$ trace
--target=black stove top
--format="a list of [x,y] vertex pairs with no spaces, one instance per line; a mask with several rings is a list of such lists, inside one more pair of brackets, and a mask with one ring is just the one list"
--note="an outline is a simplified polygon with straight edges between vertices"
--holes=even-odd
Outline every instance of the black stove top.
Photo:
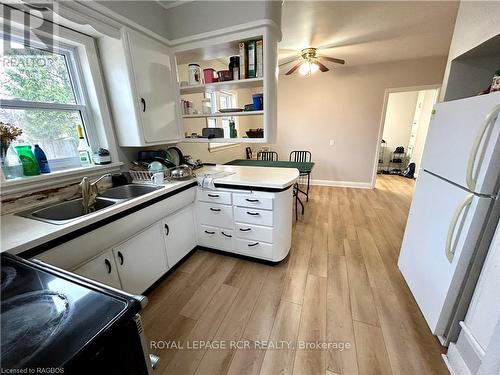
[[50,367],[63,367],[97,337],[105,332],[118,320],[134,316],[140,308],[136,300],[85,282],[65,272],[61,273],[32,262],[8,255],[2,253],[1,262],[1,368]]

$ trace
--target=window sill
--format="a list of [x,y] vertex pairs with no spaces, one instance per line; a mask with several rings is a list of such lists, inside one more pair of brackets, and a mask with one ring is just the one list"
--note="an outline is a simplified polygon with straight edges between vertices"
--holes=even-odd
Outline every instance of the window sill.
[[118,172],[123,164],[121,161],[104,165],[95,165],[88,167],[82,167],[53,172],[48,174],[43,174],[35,176],[25,177],[9,180],[5,180],[0,183],[0,196],[4,196],[18,193],[39,191],[59,185],[66,184],[75,183],[81,180],[85,176],[91,177],[111,172]]

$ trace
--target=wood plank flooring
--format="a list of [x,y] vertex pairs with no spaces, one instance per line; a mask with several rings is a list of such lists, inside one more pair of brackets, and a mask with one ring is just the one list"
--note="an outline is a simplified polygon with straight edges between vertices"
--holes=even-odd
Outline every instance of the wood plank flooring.
[[[413,189],[414,182],[397,176],[379,176],[375,190],[322,187],[312,187],[305,215],[294,224],[292,247],[289,257],[279,265],[270,266],[198,250],[149,295],[150,302],[142,314],[146,335],[152,343],[151,351],[162,358],[156,374],[188,375],[193,374],[263,374],[327,375],[378,374],[448,374],[440,355],[443,349],[428,328],[397,267],[397,260]],[[299,342],[349,344],[348,350],[299,348]],[[197,340],[210,341],[214,344],[225,343],[226,348],[187,348]],[[175,344],[173,349],[158,344],[159,340]],[[231,341],[247,346],[240,348],[230,347]],[[264,347],[268,344],[285,343],[280,347]]]

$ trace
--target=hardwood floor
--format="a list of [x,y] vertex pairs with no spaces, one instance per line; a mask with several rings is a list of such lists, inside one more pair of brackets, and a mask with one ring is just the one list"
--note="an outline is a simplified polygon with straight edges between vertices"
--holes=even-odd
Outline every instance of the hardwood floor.
[[[152,341],[151,351],[161,357],[157,374],[264,374],[326,375],[345,374],[449,374],[440,356],[442,348],[430,332],[397,267],[397,260],[411,198],[414,182],[397,176],[380,176],[375,190],[321,187],[313,187],[305,215],[294,225],[292,247],[289,258],[274,267],[198,250],[150,294],[150,303],[142,314],[147,338]],[[332,349],[319,350],[298,348],[298,343],[318,342],[351,345],[347,350]],[[197,340],[210,341],[214,344],[226,344],[225,348],[192,348]],[[166,342],[173,342],[184,349],[164,347]],[[230,346],[231,341],[248,347],[239,349]],[[265,342],[269,345],[283,343],[282,347],[264,347]]]

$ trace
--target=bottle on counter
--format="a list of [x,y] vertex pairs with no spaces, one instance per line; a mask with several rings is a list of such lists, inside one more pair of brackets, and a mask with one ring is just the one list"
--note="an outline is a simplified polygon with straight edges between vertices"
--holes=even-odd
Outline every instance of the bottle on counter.
[[49,163],[47,160],[47,155],[45,155],[45,153],[39,145],[35,144],[35,148],[33,151],[41,173],[50,173],[50,170]]
[[40,169],[38,163],[30,145],[19,145],[15,147],[18,157],[22,165],[23,173],[24,176],[34,176],[40,174]]
[[79,139],[78,148],[79,157],[81,166],[88,166],[92,165],[92,151],[90,147],[85,139],[82,126],[81,124],[77,124],[76,128]]

